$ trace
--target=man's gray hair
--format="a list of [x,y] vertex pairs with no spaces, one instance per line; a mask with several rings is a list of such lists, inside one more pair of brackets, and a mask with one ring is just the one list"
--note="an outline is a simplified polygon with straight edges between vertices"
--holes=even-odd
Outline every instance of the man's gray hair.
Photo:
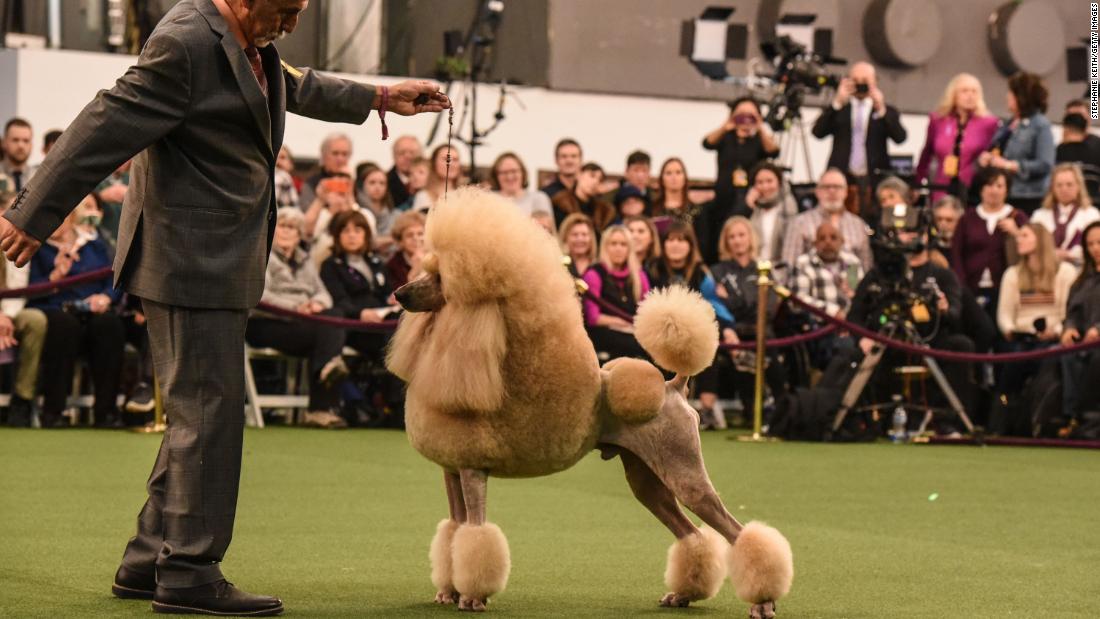
[[321,144],[321,150],[322,154],[328,152],[333,142],[338,141],[346,141],[349,145],[349,151],[352,144],[352,140],[346,133],[336,132],[337,133],[332,133],[325,137]]
[[895,176],[889,176],[877,184],[875,191],[876,195],[885,189],[893,190],[899,194],[904,199],[908,201],[909,197],[910,189],[909,185],[899,178]]
[[955,211],[957,214],[962,215],[965,209],[961,201],[956,196],[950,195],[944,195],[935,202],[933,206],[933,211],[942,207],[948,207]]

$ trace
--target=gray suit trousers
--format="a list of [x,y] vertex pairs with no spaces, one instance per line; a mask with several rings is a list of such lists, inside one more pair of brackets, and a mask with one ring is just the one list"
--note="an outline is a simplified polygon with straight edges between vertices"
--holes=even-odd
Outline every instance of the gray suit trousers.
[[148,498],[138,517],[138,533],[127,545],[122,564],[132,571],[149,574],[155,570],[158,585],[168,588],[188,588],[222,579],[219,565],[231,540],[235,516],[241,464],[244,417],[244,339],[248,310],[187,308],[144,300],[152,357],[169,424],[147,485]]

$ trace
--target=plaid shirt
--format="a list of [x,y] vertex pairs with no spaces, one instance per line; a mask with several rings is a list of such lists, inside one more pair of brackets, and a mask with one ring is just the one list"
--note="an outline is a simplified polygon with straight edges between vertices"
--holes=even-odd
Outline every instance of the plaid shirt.
[[[815,251],[801,255],[796,259],[792,292],[801,299],[833,315],[842,310],[846,312],[851,304],[849,296],[841,292],[846,286],[853,293],[865,274],[860,259],[850,252],[841,250],[837,261],[830,265],[823,262]],[[848,279],[850,271],[854,276],[849,283]]]
[[[814,244],[818,228],[827,216],[821,206],[797,215],[788,227],[782,255],[785,262],[789,265],[796,265],[798,259],[801,255],[814,252]],[[864,271],[869,270],[874,263],[870,246],[869,228],[861,218],[847,211],[842,211],[838,227],[843,241],[843,249],[857,256],[862,264]]]

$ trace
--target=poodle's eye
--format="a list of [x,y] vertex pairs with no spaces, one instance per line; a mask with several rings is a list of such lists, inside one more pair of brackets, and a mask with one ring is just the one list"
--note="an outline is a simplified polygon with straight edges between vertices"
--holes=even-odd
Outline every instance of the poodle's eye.
[[437,256],[433,253],[426,253],[422,259],[421,266],[424,271],[428,273],[438,273],[439,268]]

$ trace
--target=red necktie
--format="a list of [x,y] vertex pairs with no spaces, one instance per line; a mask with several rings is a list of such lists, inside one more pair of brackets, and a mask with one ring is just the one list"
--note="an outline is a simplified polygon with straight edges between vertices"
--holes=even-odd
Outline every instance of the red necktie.
[[248,46],[244,51],[250,63],[252,70],[265,97],[268,95],[268,85],[266,75],[264,71],[261,57],[258,50],[255,46]]

